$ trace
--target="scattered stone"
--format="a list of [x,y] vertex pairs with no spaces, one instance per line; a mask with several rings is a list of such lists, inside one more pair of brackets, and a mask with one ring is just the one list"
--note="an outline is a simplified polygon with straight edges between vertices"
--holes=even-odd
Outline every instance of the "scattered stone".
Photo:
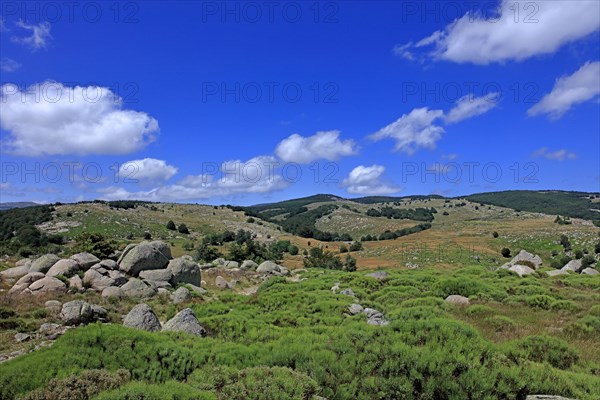
[[420,267],[420,265],[415,263],[407,262],[405,265],[406,268],[412,270],[421,268]]
[[467,306],[471,303],[470,302],[468,298],[460,295],[449,295],[445,300],[447,303],[460,306]]
[[169,282],[173,276],[172,272],[168,269],[161,269],[157,270],[149,270],[140,272],[139,276],[141,279],[158,282]]
[[91,322],[93,319],[93,313],[91,305],[81,300],[75,300],[63,304],[61,314],[61,319],[65,324],[70,325],[78,325],[78,324]]
[[582,260],[580,259],[576,259],[570,261],[564,266],[560,269],[567,272],[571,271],[573,272],[577,272],[581,269],[582,265]]
[[40,326],[38,332],[41,334],[47,337],[52,336],[52,337],[56,337],[63,334],[66,330],[67,329],[58,324],[54,323],[45,323]]
[[521,277],[535,273],[535,271],[531,268],[527,266],[523,265],[513,265],[507,270],[514,272]]
[[121,299],[125,296],[122,289],[119,287],[109,286],[104,289],[101,294],[103,298],[114,298]]
[[200,295],[204,295],[208,293],[207,290],[201,287],[195,285],[189,284],[185,285],[189,288],[190,288],[191,291]]
[[389,321],[386,320],[384,316],[380,311],[374,309],[368,308],[364,308],[363,312],[367,317],[368,318],[367,322],[369,325],[380,326],[384,326],[389,324]]
[[36,281],[44,278],[46,276],[40,272],[30,272],[18,280],[13,287],[9,290],[8,294],[19,294],[25,291],[30,285]]
[[370,273],[365,276],[373,278],[380,280],[386,279],[389,275],[386,271],[375,271],[377,272]]
[[341,294],[354,297],[355,295],[356,294],[352,291],[353,290],[349,288],[341,291],[340,294]]
[[2,280],[10,280],[12,281],[17,280],[26,275],[30,272],[31,260],[28,265],[17,266],[0,272],[0,277],[2,277]]
[[135,278],[132,278],[125,284],[121,287],[124,295],[129,297],[144,298],[148,298],[152,297],[157,294],[157,288],[153,286],[151,282],[145,281],[140,280]]
[[91,288],[97,291],[103,291],[106,287],[113,286],[122,286],[127,282],[127,278],[124,274],[117,270],[110,270],[103,267],[102,264],[98,263],[87,270],[84,275],[83,280],[83,285]]
[[44,277],[44,278],[37,280],[30,285],[28,289],[31,293],[36,295],[40,294],[55,293],[67,293],[67,287],[65,283],[58,279],[53,277]]
[[184,302],[189,301],[192,297],[190,292],[187,288],[183,287],[180,287],[176,290],[175,290],[171,296],[172,300],[174,304],[180,304]]
[[356,315],[362,313],[363,313],[364,309],[360,304],[354,303],[348,307],[348,312],[352,315]]
[[106,259],[99,262],[99,264],[104,268],[108,270],[119,270],[118,265],[115,260]]
[[511,261],[513,265],[529,265],[527,264],[520,264],[524,262],[531,263],[534,267],[535,270],[542,266],[543,263],[541,258],[537,255],[535,255],[524,250],[521,250]]
[[171,258],[171,253],[169,245],[160,241],[154,241],[150,242],[144,241],[132,247],[128,246],[119,259],[118,264],[120,270],[133,276],[138,276],[141,271],[160,269],[165,268]]
[[64,277],[69,277],[75,274],[79,268],[79,264],[75,261],[71,259],[62,259],[57,262],[50,268],[46,274],[46,276],[55,277],[59,275],[66,276]]
[[69,289],[74,291],[81,292],[84,288],[82,279],[77,275],[73,275],[69,280]]
[[232,289],[231,284],[221,276],[220,275],[215,278],[215,283],[216,287],[222,290],[228,289]]
[[33,261],[31,265],[30,272],[40,272],[45,274],[54,264],[60,260],[58,256],[54,254],[46,254]]
[[214,260],[213,260],[211,264],[216,267],[221,267],[225,265],[226,260],[223,258],[218,258]]
[[186,258],[177,258],[169,261],[167,268],[172,275],[171,279],[169,281],[174,287],[181,283],[188,283],[193,285],[200,286],[201,280],[201,272],[198,264]]
[[230,269],[237,268],[239,267],[239,263],[235,261],[225,261],[225,263],[223,265],[224,268]]
[[28,341],[31,339],[31,335],[24,333],[18,333],[14,335],[14,338],[16,342],[20,343]]
[[277,264],[272,261],[265,261],[259,265],[256,270],[257,273],[266,274],[271,274],[280,273],[281,269],[281,267]]
[[81,269],[86,270],[93,266],[94,265],[100,262],[99,258],[90,253],[84,252],[80,253],[78,253],[70,257],[70,258],[78,263]]
[[47,310],[52,313],[56,314],[60,313],[60,312],[62,308],[62,304],[60,301],[54,300],[48,300],[50,301],[46,301],[44,305]]
[[108,314],[106,309],[98,305],[92,304],[91,307],[93,316],[94,316],[93,320],[105,320]]
[[171,319],[165,323],[162,329],[164,331],[175,331],[184,332],[199,336],[206,336],[207,332],[199,323],[194,313],[190,308],[186,308],[180,312]]
[[589,267],[584,269],[583,269],[581,273],[583,274],[590,275],[598,275],[600,274],[596,269]]
[[333,287],[332,286],[331,290],[333,293],[337,293],[337,291],[341,288],[339,287],[340,283],[338,282],[336,283],[335,283]]
[[551,277],[562,275],[566,275],[569,273],[565,270],[559,269],[556,270],[546,271],[546,274]]
[[143,303],[135,306],[132,309],[123,320],[123,326],[137,329],[152,332],[161,331],[161,325],[155,313],[149,305]]
[[258,266],[259,265],[255,262],[251,260],[244,260],[240,267],[241,269],[250,270],[256,270]]

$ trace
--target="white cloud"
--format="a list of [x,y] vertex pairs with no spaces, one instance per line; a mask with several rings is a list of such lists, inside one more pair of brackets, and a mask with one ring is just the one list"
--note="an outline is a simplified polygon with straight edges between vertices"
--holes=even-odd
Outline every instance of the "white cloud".
[[168,180],[176,174],[178,170],[176,167],[167,164],[166,161],[150,158],[143,158],[145,159],[127,161],[120,166],[119,171],[119,178],[124,179],[137,180],[145,182],[163,182]]
[[[412,42],[394,47],[394,52],[398,55],[410,60],[421,59],[425,56],[440,60],[446,60],[458,63],[471,63],[483,65],[496,62],[521,61],[537,55],[552,54],[565,44],[581,39],[597,31],[600,27],[600,2],[596,0],[540,0],[533,2],[515,2],[511,0],[502,0],[497,12],[484,14],[468,13],[447,26],[443,30],[438,31],[414,44]],[[432,46],[434,48],[424,55],[419,53]]]
[[105,87],[67,87],[60,83],[46,82],[33,85],[22,91],[14,85],[7,84],[0,87],[3,111],[0,116],[0,127],[10,133],[2,146],[4,150],[27,156],[78,154],[127,154],[140,150],[155,139],[159,129],[158,121],[145,113],[122,108],[122,99]]
[[342,184],[348,192],[353,194],[374,195],[382,195],[395,193],[401,190],[400,188],[386,183],[381,180],[381,175],[385,172],[385,167],[375,164],[369,167],[362,165],[358,166],[352,170],[347,178],[343,180]]
[[533,153],[533,157],[543,157],[549,160],[558,161],[563,161],[569,159],[569,160],[576,159],[577,155],[573,152],[563,149],[555,151],[549,151],[547,147],[542,147]]
[[302,164],[307,164],[317,160],[322,159],[333,161],[345,156],[353,155],[357,153],[356,145],[353,140],[347,140],[343,141],[339,139],[340,131],[332,130],[334,131],[322,131],[318,132],[312,136],[306,137],[297,134],[293,134],[279,143],[275,151],[276,155],[285,162],[292,162]]
[[0,60],[0,70],[4,72],[14,72],[20,68],[21,64],[14,60],[6,57],[5,57]]
[[290,184],[282,176],[276,173],[277,168],[280,164],[273,156],[259,156],[246,161],[235,160],[224,162],[212,173],[206,173],[202,175],[191,175],[174,184],[158,186],[150,190],[133,192],[121,187],[109,187],[98,190],[102,199],[108,200],[125,199],[133,199],[155,201],[186,201],[216,197],[223,197],[240,194],[255,193],[268,193],[286,188]]
[[48,42],[52,37],[50,33],[51,25],[47,22],[43,22],[37,25],[29,25],[22,21],[18,21],[15,26],[31,31],[31,35],[24,37],[18,37],[14,36],[10,39],[15,43],[26,45],[35,51],[47,47]]
[[561,117],[575,105],[581,103],[591,100],[600,95],[600,61],[588,62],[571,75],[562,77],[557,80],[551,92],[543,97],[541,101],[528,110],[528,115],[533,116],[541,114],[548,114],[551,118],[556,119]]
[[437,142],[445,131],[441,126],[435,125],[435,121],[443,117],[444,114],[442,110],[430,110],[427,108],[418,108],[412,110],[409,114],[405,114],[397,120],[381,129],[369,137],[377,141],[386,138],[393,138],[396,142],[394,151],[401,151],[411,155],[420,148],[425,148],[434,149]]
[[457,122],[483,114],[497,106],[498,93],[492,93],[486,96],[475,98],[471,95],[462,96],[446,115],[443,110],[431,110],[427,107],[414,109],[408,114],[402,115],[399,119],[376,132],[368,137],[376,141],[388,138],[396,140],[394,151],[400,151],[410,155],[415,153],[420,148],[434,149],[437,142],[445,131],[443,127],[439,126],[438,121],[448,124]]
[[474,98],[472,94],[465,95],[457,101],[457,105],[452,109],[447,114],[444,118],[447,123],[454,123],[486,113],[497,106],[499,97],[498,93],[491,93],[490,95]]

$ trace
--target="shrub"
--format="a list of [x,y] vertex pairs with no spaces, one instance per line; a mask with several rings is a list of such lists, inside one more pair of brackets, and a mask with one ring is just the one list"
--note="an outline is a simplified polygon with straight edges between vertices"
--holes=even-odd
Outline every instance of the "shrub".
[[171,220],[169,220],[166,226],[167,229],[170,230],[174,231],[176,230],[176,226],[174,222]]
[[447,278],[441,280],[434,284],[434,291],[441,297],[446,297],[450,295],[459,295],[467,297],[476,295],[481,292],[485,292],[487,290],[487,286],[478,280],[466,278]]
[[342,253],[346,253],[348,252],[348,248],[344,245],[341,245],[340,248],[339,252]]
[[249,223],[254,223],[256,222],[255,218],[251,217],[247,218],[246,222]]
[[576,303],[572,301],[566,300],[556,300],[558,301],[554,301],[551,305],[551,309],[554,310],[572,311],[576,311],[580,309],[580,306]]
[[495,310],[492,308],[488,306],[476,304],[477,305],[472,305],[470,306],[465,310],[466,314],[474,316],[483,315],[490,315],[495,314]]
[[114,241],[106,239],[103,235],[95,233],[84,232],[75,238],[75,245],[72,249],[74,253],[84,252],[88,252],[101,259],[109,258],[117,249],[117,243]]
[[145,232],[144,235],[144,239],[147,240],[151,240],[152,238],[152,234],[151,236],[150,232]]
[[209,246],[203,241],[203,242],[199,244],[194,258],[198,261],[206,262],[210,262],[218,258],[223,256],[221,252],[218,251],[215,247]]
[[531,295],[533,296],[528,296],[525,300],[528,306],[535,308],[541,308],[539,309],[549,310],[555,301],[555,299],[547,295]]
[[305,268],[319,268],[339,270],[342,269],[342,264],[341,260],[332,253],[328,251],[324,251],[320,248],[315,247],[310,249],[308,257],[303,260]]
[[517,341],[510,345],[507,351],[507,356],[515,361],[522,359],[542,363],[546,362],[556,368],[563,369],[568,369],[579,360],[579,356],[577,352],[568,346],[567,342],[551,336],[542,335],[540,336],[530,336]]
[[355,259],[351,256],[348,253],[345,259],[343,267],[345,271],[349,272],[353,272],[357,270],[357,264],[356,259]]
[[496,333],[502,333],[511,332],[515,330],[516,324],[513,320],[508,317],[500,315],[494,315],[496,316],[487,317],[485,321],[490,324]]
[[363,245],[360,241],[356,241],[351,244],[349,250],[351,252],[357,251],[361,251],[363,249]]
[[582,259],[584,254],[582,250],[577,250],[575,253],[575,258],[577,259]]
[[182,234],[188,234],[190,233],[188,227],[183,223],[178,226],[178,232]]
[[290,245],[288,250],[290,255],[294,256],[299,254],[299,248],[295,245]]
[[498,232],[496,231],[494,231],[492,235],[493,235],[494,238],[498,238],[499,236]]
[[508,258],[511,256],[511,253],[510,249],[505,247],[506,248],[502,248],[500,253],[503,257]]
[[217,400],[217,397],[211,393],[197,390],[189,385],[174,381],[169,381],[162,384],[150,384],[143,382],[132,382],[117,389],[105,392],[94,398],[94,400]]

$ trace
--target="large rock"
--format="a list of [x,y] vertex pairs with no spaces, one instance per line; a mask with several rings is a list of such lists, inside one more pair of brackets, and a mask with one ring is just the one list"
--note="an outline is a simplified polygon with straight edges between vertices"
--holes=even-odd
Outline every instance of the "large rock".
[[574,272],[579,272],[582,266],[582,260],[580,259],[570,260],[565,266],[564,265],[561,269],[561,270],[569,272],[569,271]]
[[280,273],[281,269],[281,267],[277,264],[272,261],[265,261],[259,265],[256,269],[257,274],[258,273],[265,274],[273,274]]
[[77,253],[69,258],[75,261],[80,265],[81,269],[86,270],[93,266],[94,265],[100,262],[100,259],[92,254],[90,253],[85,252],[81,253]]
[[231,289],[232,287],[228,281],[226,280],[221,276],[217,276],[215,279],[215,286],[220,289],[224,290],[225,289]]
[[79,264],[75,260],[69,259],[62,259],[57,262],[50,268],[46,274],[46,276],[55,277],[59,275],[66,276],[64,277],[69,277],[73,275],[77,272],[79,268]]
[[83,283],[82,279],[77,275],[73,275],[69,280],[69,290],[71,291],[80,292],[84,290]]
[[81,300],[75,300],[63,304],[60,316],[63,322],[67,325],[73,325],[84,324],[105,318],[107,314],[107,310],[100,306],[91,304]]
[[32,283],[27,289],[33,294],[39,295],[51,293],[66,293],[67,287],[65,283],[60,280],[56,278],[47,276]]
[[160,241],[155,241],[151,242],[142,242],[135,246],[123,252],[118,262],[120,270],[134,276],[138,276],[141,271],[150,270],[161,269],[165,268],[171,258],[171,253],[169,245]]
[[186,308],[177,314],[171,319],[165,323],[162,329],[164,331],[175,331],[184,332],[199,336],[206,336],[207,332],[199,323],[194,313],[190,308]]
[[123,320],[123,326],[151,332],[161,331],[161,325],[156,315],[150,306],[146,304],[139,304],[132,308],[132,309]]
[[356,296],[352,289],[348,288],[343,290],[339,293],[341,294],[349,296],[354,297]]
[[514,272],[521,277],[535,273],[535,270],[527,266],[523,265],[513,265],[507,270]]
[[354,303],[348,307],[348,312],[352,315],[356,315],[362,313],[363,313],[364,309],[360,304]]
[[367,322],[369,325],[380,326],[384,326],[389,324],[389,321],[386,320],[382,312],[379,311],[374,309],[368,308],[364,308],[363,313],[368,317]]
[[386,279],[388,277],[388,273],[384,271],[375,271],[377,272],[370,273],[365,275],[365,276],[373,278],[380,280]]
[[101,296],[104,298],[113,298],[120,299],[124,297],[125,296],[122,289],[120,287],[110,286],[105,288],[102,292]]
[[445,300],[447,303],[460,306],[468,306],[470,303],[468,298],[463,296],[457,295],[449,295]]
[[563,269],[558,270],[558,269],[556,270],[546,271],[546,274],[551,277],[562,275],[566,275],[569,273],[565,270],[561,270]]
[[60,260],[58,256],[54,254],[46,254],[33,261],[31,265],[30,272],[40,272],[45,274],[54,264]]
[[163,281],[165,282],[169,282],[173,276],[172,272],[168,269],[161,269],[157,270],[149,270],[140,272],[139,278],[146,280],[159,282]]
[[85,272],[83,279],[83,285],[91,288],[97,291],[103,291],[106,287],[113,286],[121,286],[127,283],[127,278],[124,274],[117,270],[109,270],[104,268],[102,264],[98,263]]
[[4,280],[15,281],[28,274],[31,266],[31,262],[28,264],[14,267],[0,272],[0,277]]
[[589,267],[584,269],[583,269],[581,273],[587,275],[598,275],[600,274],[596,269]]
[[27,289],[30,285],[36,281],[44,278],[45,277],[44,273],[38,272],[30,272],[19,279],[9,291],[8,294],[17,294],[21,293]]
[[528,252],[524,250],[522,250],[512,259],[511,263],[514,265],[527,265],[532,264],[534,269],[538,269],[543,264],[542,259],[538,256]]
[[119,268],[117,262],[113,260],[107,259],[101,261],[97,264],[99,264],[104,268],[108,270],[118,270]]
[[186,258],[178,258],[171,260],[168,264],[167,269],[173,275],[169,282],[174,286],[176,286],[181,283],[188,283],[199,287],[201,283],[201,272],[198,264]]
[[240,267],[241,269],[254,270],[258,267],[258,264],[252,260],[247,260],[243,261]]
[[184,302],[189,301],[192,297],[190,291],[186,288],[184,287],[180,287],[176,290],[175,290],[171,296],[171,298],[174,304],[180,304]]
[[152,297],[157,294],[157,288],[148,281],[144,281],[134,278],[132,278],[124,285],[121,288],[125,296],[139,298],[148,298]]
[[235,261],[225,261],[223,267],[229,269],[237,268],[239,267],[239,263]]

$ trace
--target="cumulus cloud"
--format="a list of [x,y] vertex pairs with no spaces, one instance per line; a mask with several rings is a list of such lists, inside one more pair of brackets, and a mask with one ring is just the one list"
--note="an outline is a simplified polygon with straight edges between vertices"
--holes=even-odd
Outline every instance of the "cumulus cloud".
[[14,72],[20,68],[21,64],[14,60],[6,57],[5,57],[0,60],[0,70],[4,72]]
[[542,147],[533,153],[533,157],[537,157],[537,158],[541,157],[545,158],[549,160],[558,161],[577,159],[577,155],[573,152],[563,149],[555,151],[549,151],[547,147]]
[[470,63],[484,65],[497,62],[520,61],[539,55],[554,53],[565,44],[584,38],[600,29],[600,3],[596,0],[546,0],[516,4],[513,0],[502,0],[497,11],[481,13],[469,12],[444,28],[415,43],[411,42],[395,46],[394,53],[409,60],[422,60],[428,58],[439,60],[446,60],[458,63]]
[[150,158],[143,158],[145,159],[127,161],[119,167],[119,177],[122,179],[136,180],[144,182],[163,182],[168,180],[176,174],[178,170],[176,167],[167,164],[166,161]]
[[129,199],[156,201],[188,201],[213,197],[223,197],[240,194],[257,193],[267,193],[283,189],[289,186],[289,182],[277,173],[277,168],[280,164],[273,156],[258,156],[246,161],[234,160],[224,162],[216,169],[207,168],[204,174],[187,176],[175,184],[169,185],[161,185],[147,191],[130,191],[121,187],[110,187],[97,190],[101,198],[106,200]]
[[16,24],[17,27],[27,30],[31,32],[30,36],[20,37],[14,36],[10,39],[15,43],[21,44],[27,46],[34,51],[48,47],[47,46],[49,41],[52,37],[50,33],[51,25],[47,22],[43,22],[37,25],[29,25],[22,21],[18,21]]
[[411,155],[421,148],[434,149],[438,140],[440,140],[445,130],[440,124],[444,122],[447,124],[454,123],[483,114],[497,106],[498,93],[492,93],[488,95],[476,98],[471,95],[466,95],[459,99],[454,107],[446,115],[443,110],[431,109],[426,107],[413,109],[410,113],[403,115],[397,120],[369,136],[373,140],[378,141],[387,138],[396,140],[394,151],[399,151]]
[[352,170],[347,178],[343,180],[342,185],[349,193],[367,195],[383,195],[395,193],[401,190],[400,188],[386,183],[381,180],[381,176],[385,171],[385,167],[375,164],[371,166],[360,165]]
[[541,114],[546,114],[553,119],[557,119],[561,117],[575,105],[597,98],[600,94],[600,61],[588,62],[571,75],[562,77],[557,80],[551,92],[543,97],[540,102],[536,104],[528,110],[528,115],[533,116]]
[[333,161],[345,156],[353,155],[357,153],[356,143],[352,140],[339,140],[340,132],[336,130],[331,131],[321,131],[311,136],[305,137],[298,134],[293,134],[279,143],[276,148],[275,152],[278,157],[285,162],[292,162],[302,164],[307,164],[317,160],[322,159]]
[[159,128],[158,121],[144,112],[123,109],[122,100],[108,88],[92,86],[86,87],[67,87],[60,83],[52,82],[44,82],[22,90],[14,85],[7,84],[0,87],[3,112],[0,116],[0,127],[8,132],[8,136],[2,144],[3,150],[26,156],[80,154],[128,154],[142,149],[156,138]]
[[454,123],[486,113],[498,105],[499,94],[495,92],[488,95],[476,98],[471,94],[466,95],[458,100],[456,106],[445,115],[444,120],[448,123]]

